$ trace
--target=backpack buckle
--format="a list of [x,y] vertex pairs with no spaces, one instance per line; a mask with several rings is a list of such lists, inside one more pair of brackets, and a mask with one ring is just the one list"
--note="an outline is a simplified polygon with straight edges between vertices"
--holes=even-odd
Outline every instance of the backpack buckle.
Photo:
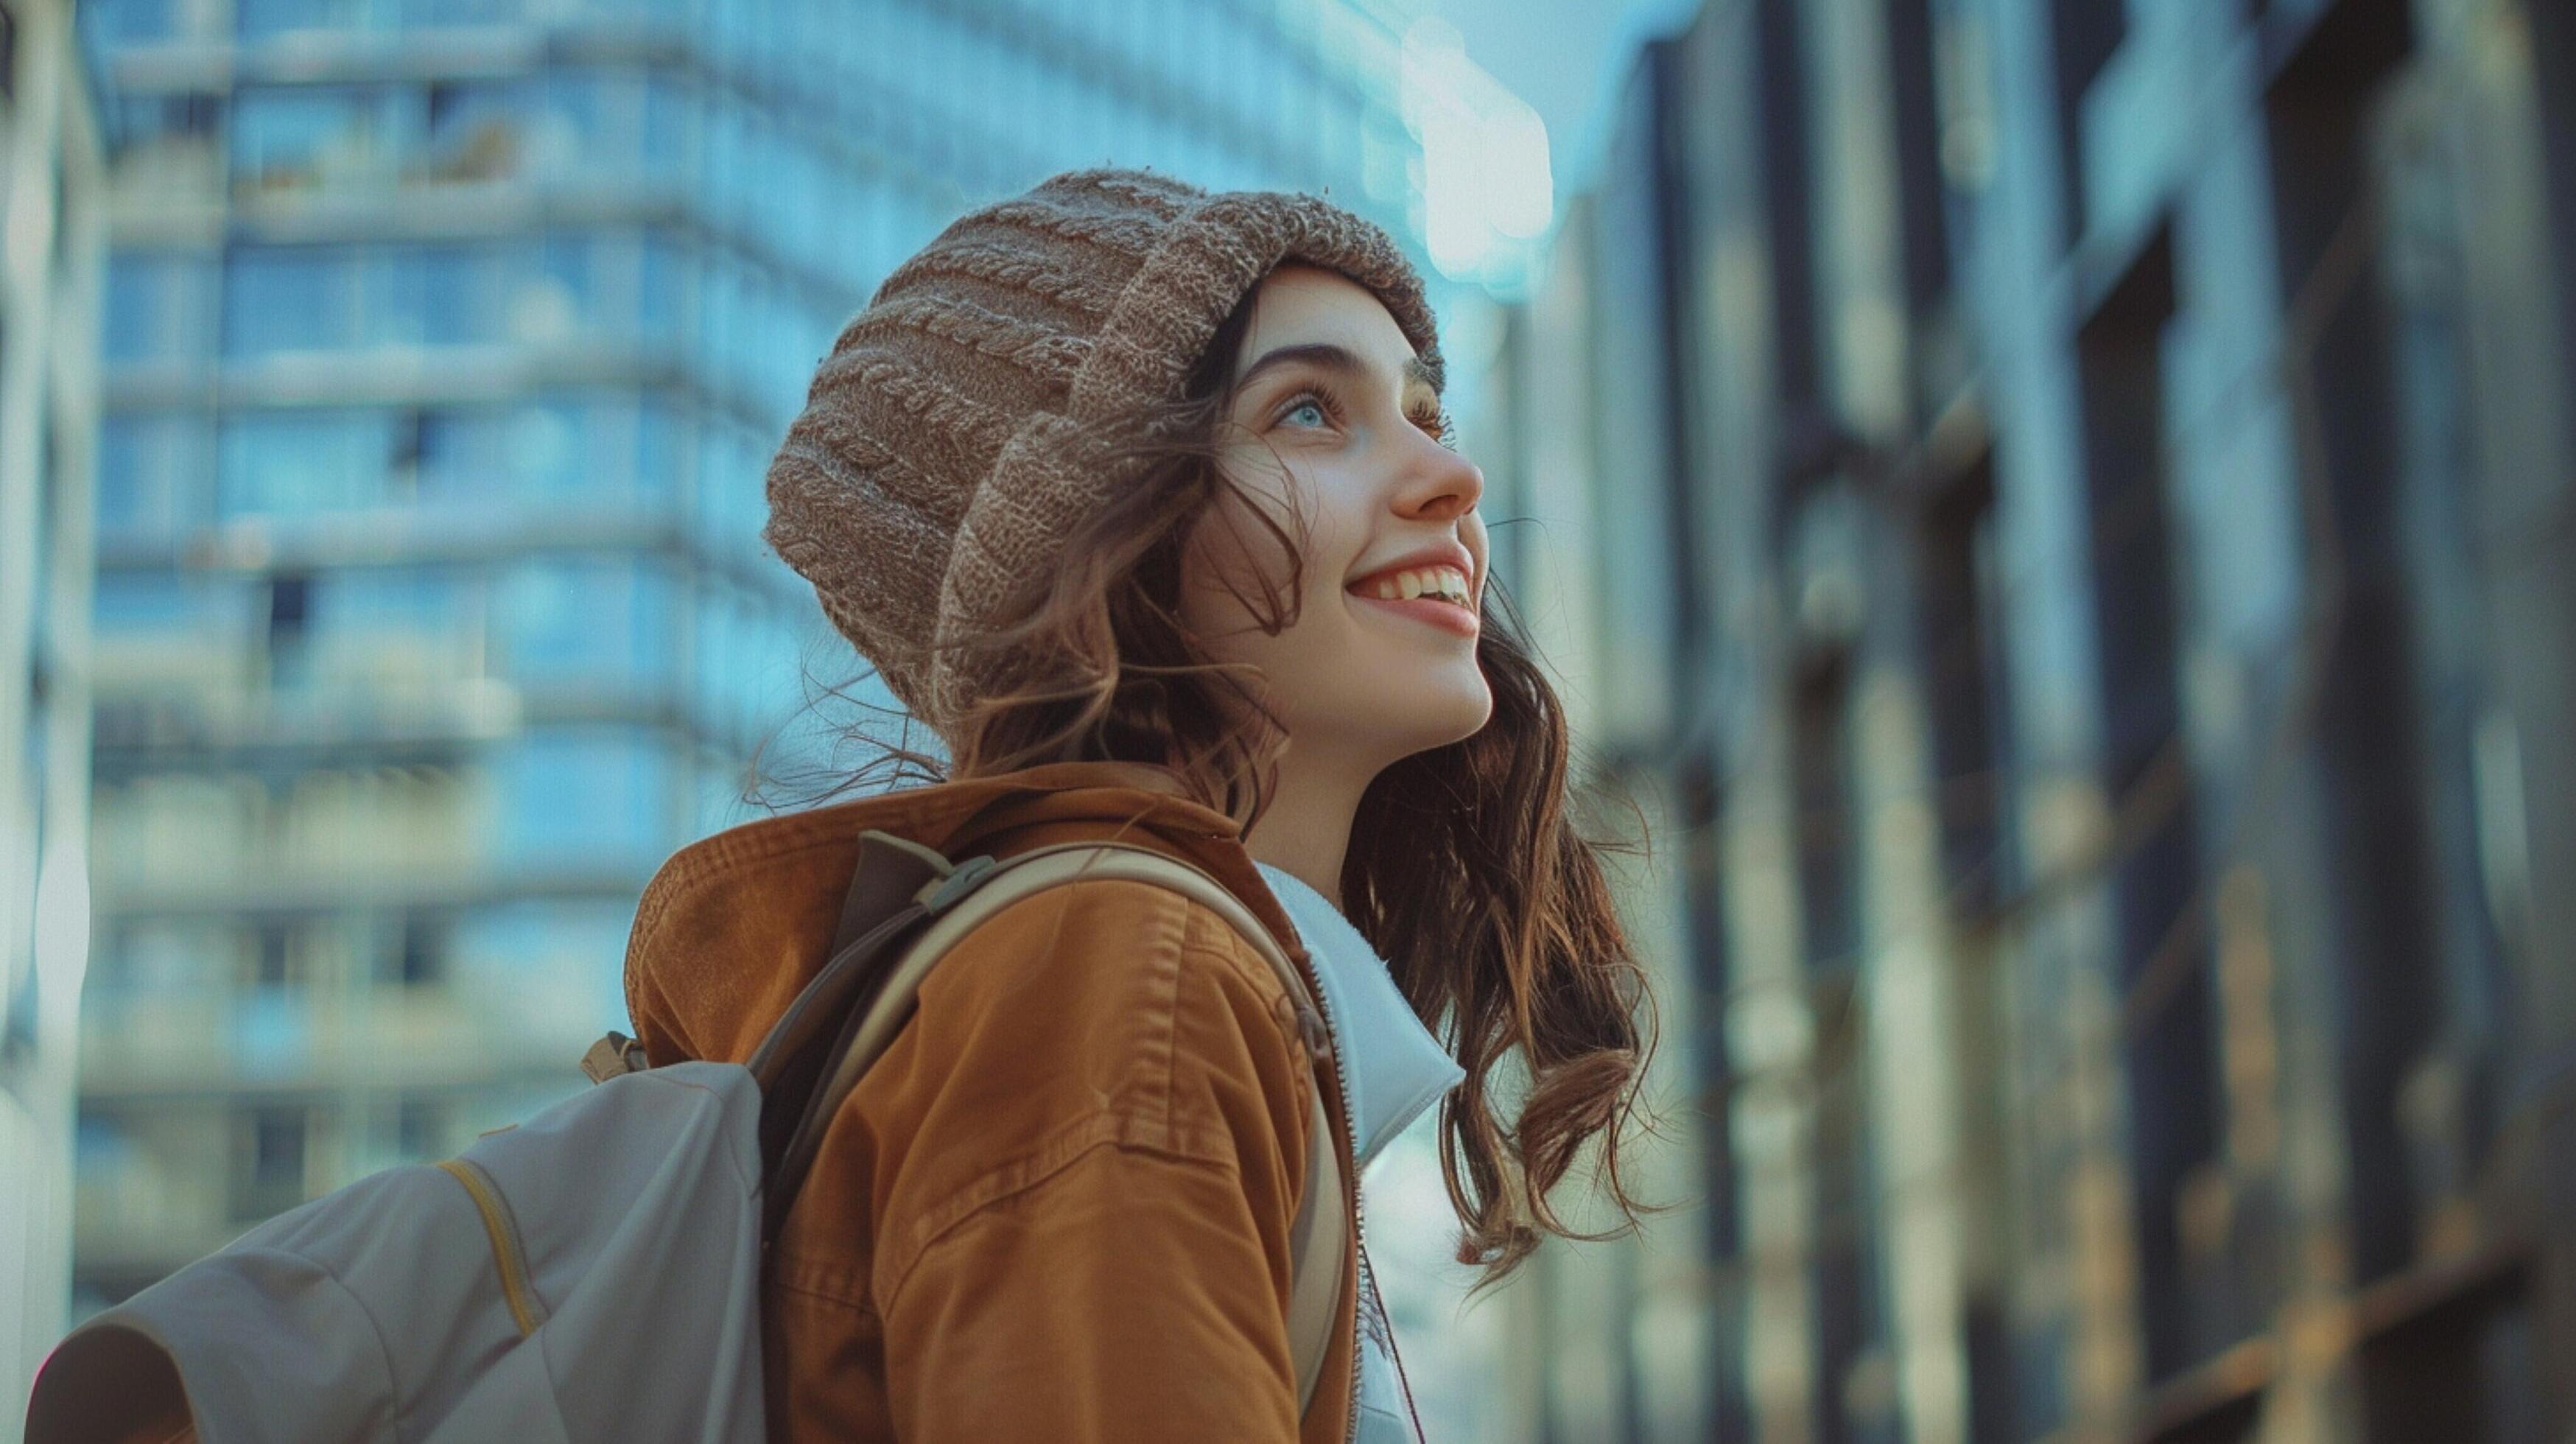
[[593,1043],[583,1056],[579,1066],[595,1085],[628,1073],[646,1071],[650,1066],[642,1046],[637,1040],[613,1030]]
[[925,908],[929,916],[936,917],[966,895],[998,864],[991,855],[979,855],[957,864],[952,871],[925,884],[914,896]]

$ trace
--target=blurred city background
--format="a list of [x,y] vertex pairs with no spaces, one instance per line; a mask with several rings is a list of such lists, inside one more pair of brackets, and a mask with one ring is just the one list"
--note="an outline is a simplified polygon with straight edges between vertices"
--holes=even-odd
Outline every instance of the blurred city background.
[[1660,995],[1655,1134],[1633,1182],[1673,1207],[1627,1240],[1550,1247],[1512,1284],[1469,1306],[1425,1129],[1371,1175],[1372,1237],[1432,1437],[1532,1441],[2566,1441],[2576,1426],[2576,412],[2576,10],[2550,0],[1089,0],[0,0],[0,1382],[13,1400],[62,1329],[276,1212],[390,1163],[434,1158],[583,1085],[573,1059],[624,1011],[619,975],[635,895],[671,848],[759,812],[753,763],[830,771],[828,688],[856,670],[795,576],[759,548],[762,467],[841,320],[947,218],[1071,165],[1149,164],[1207,185],[1319,189],[1387,224],[1435,275],[1464,446],[1487,470],[1497,561],[1567,692],[1588,783],[1643,810],[1652,847],[1619,881]]

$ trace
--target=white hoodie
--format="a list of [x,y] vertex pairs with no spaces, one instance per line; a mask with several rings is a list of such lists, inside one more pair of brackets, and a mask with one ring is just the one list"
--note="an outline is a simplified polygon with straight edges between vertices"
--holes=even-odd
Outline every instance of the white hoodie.
[[[1416,1016],[1395,984],[1386,961],[1326,898],[1292,875],[1267,863],[1257,865],[1312,956],[1350,1095],[1355,1160],[1362,1173],[1362,1213],[1366,1213],[1366,1170],[1382,1149],[1429,1106],[1464,1079],[1463,1071]],[[1375,1297],[1375,1281],[1362,1271],[1359,1444],[1405,1444],[1418,1438],[1389,1346],[1374,1321],[1385,1316]]]

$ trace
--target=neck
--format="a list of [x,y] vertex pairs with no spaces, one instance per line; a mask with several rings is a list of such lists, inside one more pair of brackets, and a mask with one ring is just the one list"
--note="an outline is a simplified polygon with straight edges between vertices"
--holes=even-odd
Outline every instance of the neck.
[[1246,839],[1246,849],[1255,861],[1277,867],[1303,882],[1341,910],[1340,878],[1358,806],[1377,769],[1318,756],[1299,757],[1294,746],[1279,761],[1277,790]]

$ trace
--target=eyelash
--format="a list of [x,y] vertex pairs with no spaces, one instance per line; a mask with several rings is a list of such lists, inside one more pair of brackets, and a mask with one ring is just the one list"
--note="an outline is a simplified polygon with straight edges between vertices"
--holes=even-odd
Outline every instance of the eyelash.
[[[1288,397],[1274,415],[1274,422],[1281,421],[1304,405],[1312,403],[1324,412],[1328,419],[1338,424],[1347,415],[1346,408],[1335,393],[1319,385],[1309,385]],[[1444,409],[1426,414],[1408,413],[1408,421],[1422,429],[1442,445],[1455,449],[1455,425]]]

